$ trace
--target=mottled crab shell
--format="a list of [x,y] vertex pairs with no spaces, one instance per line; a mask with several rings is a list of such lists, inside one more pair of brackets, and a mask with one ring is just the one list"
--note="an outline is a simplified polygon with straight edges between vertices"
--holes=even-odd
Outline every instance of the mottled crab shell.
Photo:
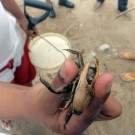
[[[94,87],[97,76],[98,78],[99,72],[99,62],[97,58],[96,57],[96,61],[94,62],[90,63],[86,63],[86,64],[81,72],[77,86],[75,92],[72,104],[72,108],[74,113],[79,115],[80,114],[84,111],[85,107],[86,109],[87,107],[91,101],[91,100],[94,96],[95,92],[94,91]],[[95,67],[93,68],[95,68],[95,72],[94,77],[91,83],[92,84],[89,84],[86,78],[86,77],[88,73],[88,71],[91,66],[89,66],[93,63],[94,63]]]

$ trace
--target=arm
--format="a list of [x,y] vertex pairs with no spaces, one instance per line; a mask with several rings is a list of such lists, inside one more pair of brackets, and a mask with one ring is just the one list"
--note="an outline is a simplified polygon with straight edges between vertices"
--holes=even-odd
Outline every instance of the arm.
[[[0,119],[6,119],[15,120],[19,119],[21,120],[40,121],[39,119],[34,116],[37,114],[33,113],[34,112],[40,113],[41,112],[37,112],[37,107],[39,107],[40,102],[42,99],[46,99],[44,101],[45,105],[48,101],[48,96],[52,97],[52,93],[51,93],[46,89],[44,85],[40,83],[35,85],[36,86],[31,87],[23,86],[9,83],[1,82],[0,83]],[[72,80],[77,72],[76,72],[74,68],[72,69],[74,69],[72,74],[67,81],[68,81]],[[63,82],[62,83],[60,79],[59,83],[57,78],[57,82],[61,85]],[[40,93],[39,98],[38,97],[38,93],[39,95]],[[43,104],[41,104],[42,106],[43,108]],[[43,93],[43,95],[42,96],[41,94]],[[48,112],[45,110],[44,110],[44,111]]]
[[13,16],[16,16],[14,17],[18,20],[23,19],[25,19],[25,17],[23,13],[20,9],[17,4],[14,0],[1,0],[2,3],[5,9],[10,12]]
[[19,24],[26,34],[27,36],[34,37],[36,36],[38,32],[36,28],[34,31],[29,31],[28,28],[28,21],[19,7],[15,1],[16,0],[1,0],[2,3],[5,9],[11,13],[17,20]]
[[25,109],[25,97],[29,89],[29,87],[19,86],[12,84],[8,83],[4,83],[0,82],[0,119],[11,119],[9,120],[16,119],[23,119],[23,115],[25,110],[24,107]]
[[[0,83],[0,118],[13,119],[17,119],[30,121],[34,121],[40,123],[45,126],[58,133],[65,135],[78,135],[81,133],[97,119],[100,115],[100,113],[102,113],[104,117],[100,118],[100,120],[104,120],[111,119],[115,118],[121,114],[122,110],[120,103],[113,97],[112,99],[110,92],[110,91],[113,80],[111,74],[107,73],[99,77],[98,78],[95,84],[95,96],[92,101],[91,103],[85,111],[79,116],[77,116],[73,115],[70,120],[66,126],[66,130],[63,126],[67,112],[67,110],[62,111],[58,111],[58,109],[61,105],[63,101],[63,97],[68,95],[62,94],[54,94],[49,91],[43,84],[39,83],[32,87],[19,86],[17,85],[4,83]],[[56,88],[62,85],[70,82],[73,80],[77,73],[77,67],[74,62],[73,62],[69,60],[64,63],[61,68],[55,79],[51,82],[51,85]]]

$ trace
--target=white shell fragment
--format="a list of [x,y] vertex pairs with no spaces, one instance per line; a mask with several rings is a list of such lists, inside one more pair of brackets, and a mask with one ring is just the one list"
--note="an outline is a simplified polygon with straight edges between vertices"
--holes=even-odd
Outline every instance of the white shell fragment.
[[110,49],[110,45],[108,44],[103,44],[99,47],[99,51],[109,51]]

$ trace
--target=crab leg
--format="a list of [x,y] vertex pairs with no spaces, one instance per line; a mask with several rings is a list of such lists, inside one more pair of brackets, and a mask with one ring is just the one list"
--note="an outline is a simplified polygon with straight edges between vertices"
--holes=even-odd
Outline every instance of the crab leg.
[[42,83],[53,93],[57,94],[70,92],[73,84],[67,84],[63,85],[60,87],[56,89],[51,86],[47,81],[42,78],[40,78],[41,83]]
[[66,116],[64,126],[65,129],[66,127],[66,125],[70,119],[73,113],[71,109]]
[[59,108],[60,111],[66,110],[70,105],[72,103],[72,99],[68,100],[66,104],[63,108]]
[[94,67],[90,66],[88,71],[88,75],[86,77],[87,80],[89,85],[91,85],[91,83],[95,81],[92,80],[95,79],[96,74],[98,74],[99,68],[98,70],[99,66],[99,61],[95,56],[95,60],[97,60],[90,63],[91,66],[93,62],[95,66]]
[[77,78],[73,83],[72,91],[71,92],[71,97],[69,101],[68,99],[68,101],[64,107],[63,108],[59,108],[59,110],[64,110],[68,108],[73,101],[73,99],[76,87],[76,82],[77,84],[78,80]]
[[63,49],[67,51],[68,51],[73,54],[76,54],[78,58],[78,63],[77,63],[80,68],[84,67],[84,63],[82,55],[77,51],[70,49]]

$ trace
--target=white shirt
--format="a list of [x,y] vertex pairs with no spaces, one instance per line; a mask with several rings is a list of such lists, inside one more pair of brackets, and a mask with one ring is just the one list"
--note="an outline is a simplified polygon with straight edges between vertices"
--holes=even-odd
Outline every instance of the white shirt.
[[3,7],[3,6],[0,0],[0,69],[7,65],[8,62],[12,59],[14,59],[14,68],[12,69],[7,69],[0,73],[0,81],[12,82],[11,81],[13,80],[14,76],[14,72],[17,66],[19,66],[21,63],[21,58],[23,54],[23,47],[24,42],[22,38],[19,34],[16,29],[16,22],[15,18],[8,13],[7,12]]

